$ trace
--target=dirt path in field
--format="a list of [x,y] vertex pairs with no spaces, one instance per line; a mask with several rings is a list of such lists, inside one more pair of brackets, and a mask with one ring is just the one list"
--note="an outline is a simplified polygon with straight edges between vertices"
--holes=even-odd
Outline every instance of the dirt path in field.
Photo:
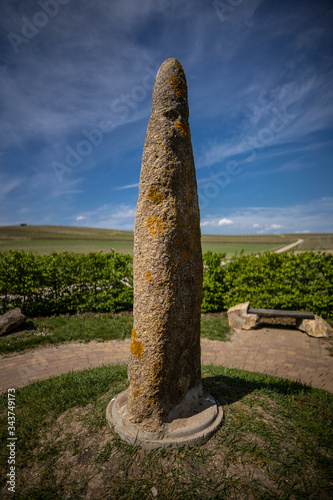
[[275,253],[281,253],[287,251],[300,244],[303,243],[304,240],[302,239],[300,239],[295,242],[279,249],[274,252]]

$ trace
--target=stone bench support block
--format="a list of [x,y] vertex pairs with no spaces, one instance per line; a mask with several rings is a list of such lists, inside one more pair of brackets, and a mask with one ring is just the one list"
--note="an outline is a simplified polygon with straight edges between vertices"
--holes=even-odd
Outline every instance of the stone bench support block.
[[230,308],[227,313],[230,327],[238,329],[249,330],[256,327],[259,323],[260,319],[258,315],[254,314],[249,314],[247,313],[250,303],[251,302],[245,302]]
[[[250,302],[245,302],[230,308],[227,313],[230,327],[233,328],[245,330],[249,330],[256,327],[260,324],[261,317],[257,314],[248,314]],[[297,319],[296,325],[298,329],[306,333],[310,336],[318,338],[323,337],[328,337],[333,335],[333,328],[322,318],[316,315],[315,315],[314,319]]]
[[297,328],[306,333],[310,336],[319,338],[322,337],[328,337],[333,335],[333,328],[322,318],[316,315],[315,314],[315,319],[305,319],[297,321]]

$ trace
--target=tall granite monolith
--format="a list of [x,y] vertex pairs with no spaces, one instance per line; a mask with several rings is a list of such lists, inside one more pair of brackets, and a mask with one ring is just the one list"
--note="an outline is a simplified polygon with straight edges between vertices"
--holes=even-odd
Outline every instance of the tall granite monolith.
[[203,268],[201,251],[200,220],[195,170],[189,124],[189,114],[186,78],[182,67],[176,59],[168,59],[161,66],[157,75],[153,91],[152,108],[144,146],[134,233],[134,323],[128,372],[130,385],[128,390],[118,396],[110,404],[107,411],[108,421],[123,438],[149,448],[185,445],[207,440],[220,424],[222,419],[222,408],[203,390],[201,382],[200,327],[200,312]]

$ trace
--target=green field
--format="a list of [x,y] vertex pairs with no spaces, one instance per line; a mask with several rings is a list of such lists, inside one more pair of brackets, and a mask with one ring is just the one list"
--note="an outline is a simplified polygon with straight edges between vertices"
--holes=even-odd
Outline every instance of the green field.
[[37,252],[42,255],[49,254],[53,252],[69,252],[82,253],[97,252],[102,251],[106,253],[113,249],[118,252],[124,254],[133,254],[133,242],[121,241],[102,241],[78,240],[0,240],[0,251],[11,250],[21,250]]
[[[47,254],[66,251],[80,253],[96,252],[100,251],[109,252],[112,248],[120,253],[128,253],[133,254],[133,246],[134,236],[132,231],[126,231],[67,226],[1,226],[0,231],[0,251],[11,250],[21,250],[37,252],[41,254]],[[294,242],[301,238],[305,241],[295,249],[298,250],[328,250],[333,249],[333,234],[282,234],[280,235],[202,235],[202,246],[203,252],[209,251],[227,253],[227,258],[231,258],[236,252],[253,253],[275,250]]]

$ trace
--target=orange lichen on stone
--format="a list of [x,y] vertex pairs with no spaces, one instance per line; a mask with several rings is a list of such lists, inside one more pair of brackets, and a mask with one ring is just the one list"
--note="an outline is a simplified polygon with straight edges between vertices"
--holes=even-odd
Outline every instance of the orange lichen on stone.
[[181,74],[184,79],[185,79],[185,74],[183,69],[180,63],[179,62],[178,60],[176,63],[176,66],[178,70]]
[[191,136],[190,135],[190,129],[188,124],[187,123],[179,122],[181,121],[176,121],[175,124],[179,131],[187,137]]
[[153,215],[146,220],[145,224],[149,231],[152,236],[155,237],[160,236],[167,228],[167,223],[163,220],[161,216],[157,216]]
[[153,202],[158,204],[162,202],[165,198],[159,189],[153,187],[149,189],[147,196],[149,200]]
[[143,355],[144,349],[141,341],[137,340],[137,333],[135,329],[133,327],[132,332],[132,341],[130,347],[132,355],[136,357],[139,360],[141,360]]
[[146,281],[150,281],[153,280],[153,277],[150,271],[147,271],[143,273],[143,276]]
[[169,83],[173,89],[175,93],[179,96],[184,96],[185,94],[185,90],[183,85],[180,79],[174,75],[170,75],[168,79]]
[[200,338],[200,310],[202,287],[202,261],[200,239],[200,224],[197,189],[189,123],[186,78],[179,62],[169,58],[160,69],[154,88],[151,114],[143,153],[134,236],[135,244],[133,268],[134,280],[134,327],[128,371],[130,383],[126,412],[128,422],[138,424],[143,431],[162,433],[169,416],[173,410],[184,398],[189,390],[201,387]]

